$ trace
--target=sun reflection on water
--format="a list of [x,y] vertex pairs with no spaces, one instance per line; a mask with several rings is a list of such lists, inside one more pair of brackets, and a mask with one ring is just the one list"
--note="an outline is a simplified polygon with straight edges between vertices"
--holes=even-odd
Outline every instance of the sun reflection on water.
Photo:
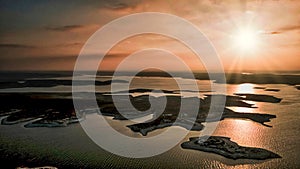
[[[249,93],[253,94],[255,93],[254,88],[254,84],[249,83],[246,83],[238,85],[237,86],[233,91],[235,91],[232,93]],[[255,111],[256,110],[252,108],[240,107],[231,107],[232,110],[238,112],[245,112],[250,113]],[[250,104],[254,104],[255,107],[255,102],[251,101],[243,101],[248,103]]]
[[251,146],[253,147],[261,145],[261,139],[263,134],[263,130],[261,130],[261,125],[258,124],[249,120],[241,119],[227,119],[219,123],[219,125],[217,129],[214,133],[214,135],[224,135],[230,138],[231,138],[232,141],[236,142],[240,145],[247,146]]
[[[260,135],[260,130],[258,129],[259,125],[256,124],[256,123],[249,120],[241,119],[227,119],[229,120],[225,120],[222,126],[222,130],[224,126],[229,131],[230,131],[231,138],[241,144],[248,145],[252,145],[252,146],[260,144],[258,139],[254,139],[259,135]],[[245,83],[243,84],[237,85],[232,89],[233,93],[246,93],[255,94],[254,86],[256,85],[249,83]],[[258,110],[256,108],[236,107],[230,107],[230,109],[236,112],[243,113],[254,113]],[[251,104],[255,104],[255,102],[249,101],[244,101]]]
[[254,84],[249,83],[246,83],[238,85],[235,91],[235,93],[255,93],[254,90]]

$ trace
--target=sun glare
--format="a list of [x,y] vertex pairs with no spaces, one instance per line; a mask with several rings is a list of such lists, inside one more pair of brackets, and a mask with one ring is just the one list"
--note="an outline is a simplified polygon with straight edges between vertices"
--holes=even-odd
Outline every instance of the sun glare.
[[257,49],[259,40],[258,39],[258,33],[256,31],[248,29],[244,29],[237,32],[233,35],[233,41],[234,45],[239,51],[246,52],[253,52],[253,50]]

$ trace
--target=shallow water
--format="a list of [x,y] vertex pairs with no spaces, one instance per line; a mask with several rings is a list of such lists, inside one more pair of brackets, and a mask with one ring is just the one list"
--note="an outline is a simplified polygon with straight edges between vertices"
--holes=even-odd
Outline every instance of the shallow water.
[[[277,84],[271,84],[261,85],[251,84],[227,85],[227,86],[227,94],[240,93],[252,93],[273,95],[283,99],[280,103],[249,102],[254,104],[259,108],[251,108],[229,107],[235,111],[273,114],[278,117],[270,121],[268,125],[274,126],[270,128],[251,121],[236,119],[226,119],[220,122],[213,135],[230,137],[234,141],[241,145],[246,146],[265,148],[282,156],[282,159],[274,159],[261,161],[257,160],[232,160],[215,154],[183,149],[178,145],[166,152],[160,155],[148,158],[140,159],[131,159],[117,156],[107,152],[95,145],[86,135],[78,123],[64,128],[23,128],[24,123],[10,126],[0,125],[0,132],[2,147],[9,149],[11,151],[25,151],[31,156],[37,156],[37,158],[47,157],[62,164],[76,164],[93,167],[94,166],[108,167],[117,166],[157,168],[225,168],[298,168],[300,165],[300,137],[300,115],[300,104],[299,100],[300,96],[300,91],[292,86]],[[169,78],[143,77],[136,77],[132,83],[131,88],[146,88],[170,90],[178,90],[176,82]],[[49,88],[35,88],[3,89],[0,92],[71,92],[71,86],[58,86]],[[142,137],[140,134],[134,133],[125,126],[131,122],[123,121],[109,120],[113,127],[118,131],[129,136],[138,138]],[[209,81],[197,81],[200,90],[209,91],[211,82]],[[255,86],[260,86],[280,89],[280,92],[265,91],[262,89],[254,89]],[[190,137],[198,136],[200,132],[190,132],[186,138],[181,142],[186,141]],[[98,91],[110,91],[110,86],[103,86],[95,88]],[[149,133],[149,137],[156,135],[167,129],[162,129]],[[194,92],[184,92],[183,95],[187,97],[194,95]],[[179,127],[174,127],[174,136],[177,130],[186,130]],[[201,97],[214,92],[204,92],[199,95]],[[189,81],[185,79],[178,79],[184,81],[184,84],[189,85]],[[84,86],[81,90],[85,91]],[[99,116],[95,114],[93,116]]]

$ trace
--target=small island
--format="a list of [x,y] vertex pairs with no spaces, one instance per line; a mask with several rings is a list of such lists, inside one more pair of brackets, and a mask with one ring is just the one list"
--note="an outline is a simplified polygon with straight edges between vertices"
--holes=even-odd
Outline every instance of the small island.
[[228,158],[236,160],[237,159],[249,159],[262,160],[276,158],[281,158],[281,156],[268,150],[260,148],[248,147],[241,146],[234,142],[229,139],[231,138],[219,136],[204,136],[199,138],[197,137],[193,137],[189,139],[190,140],[181,144],[181,147],[185,149],[191,149],[198,150],[206,152],[210,152],[218,154]]
[[195,131],[201,131],[204,127],[204,125],[200,123],[195,122],[185,119],[180,119],[175,122],[176,118],[175,118],[171,116],[169,118],[165,118],[164,115],[153,121],[151,121],[143,123],[139,123],[126,126],[129,128],[134,132],[139,132],[144,136],[146,136],[148,133],[157,129],[159,129],[172,126],[179,126],[185,128],[189,130],[189,127],[189,126],[193,126],[192,127],[190,130]]
[[281,89],[273,88],[269,88],[261,86],[256,86],[252,88],[257,89],[261,89],[265,91],[279,92],[280,90]]
[[262,102],[277,103],[281,102],[282,99],[280,98],[275,97],[275,96],[260,94],[256,94],[240,93],[236,93],[234,94],[245,98],[242,99],[252,101]]
[[[103,93],[106,94],[121,94],[126,93],[124,94],[131,93],[142,93],[151,92],[156,93],[159,91],[152,89],[144,89],[136,88],[138,89],[133,89],[121,91],[109,92]],[[173,94],[175,92],[171,90],[161,90],[161,92],[169,94]]]
[[260,86],[256,86],[252,88],[256,89],[266,89],[266,87]]
[[271,88],[266,88],[265,91],[279,92],[280,90],[281,89]]

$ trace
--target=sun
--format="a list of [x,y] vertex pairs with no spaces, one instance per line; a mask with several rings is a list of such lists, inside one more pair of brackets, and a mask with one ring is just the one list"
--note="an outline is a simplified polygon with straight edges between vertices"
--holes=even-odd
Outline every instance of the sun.
[[259,44],[259,36],[258,31],[255,31],[251,29],[241,29],[234,33],[233,37],[233,41],[234,47],[238,50],[242,52],[252,52],[258,48]]

